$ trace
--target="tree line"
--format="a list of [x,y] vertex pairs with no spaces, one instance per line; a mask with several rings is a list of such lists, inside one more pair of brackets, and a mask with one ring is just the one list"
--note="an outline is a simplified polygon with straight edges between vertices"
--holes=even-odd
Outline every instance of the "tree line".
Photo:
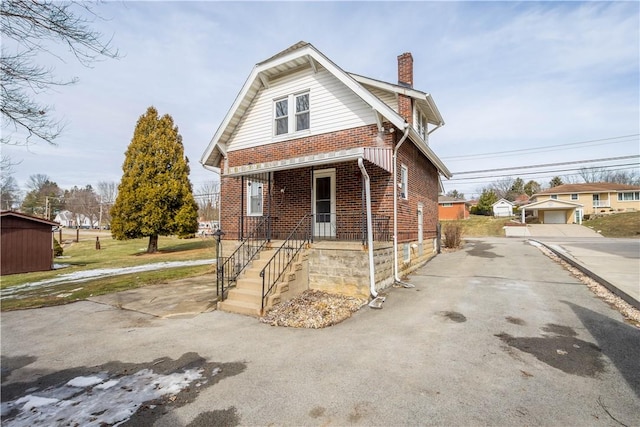
[[[508,177],[495,181],[479,190],[480,196],[476,205],[471,208],[471,213],[481,215],[492,215],[492,205],[500,199],[504,199],[513,202],[520,200],[526,200],[535,194],[547,189],[566,184],[589,183],[612,183],[634,185],[640,185],[640,175],[632,171],[624,170],[612,170],[601,167],[586,167],[580,169],[577,176],[553,177],[546,186],[534,180],[525,181],[519,177]],[[454,190],[446,192],[446,196],[464,199],[464,194]]]

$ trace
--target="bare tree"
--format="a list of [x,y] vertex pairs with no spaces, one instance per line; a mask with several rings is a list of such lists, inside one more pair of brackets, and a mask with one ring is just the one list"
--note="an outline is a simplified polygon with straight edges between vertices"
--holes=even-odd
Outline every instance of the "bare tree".
[[117,183],[112,181],[109,182],[103,181],[97,183],[97,192],[99,199],[100,205],[99,220],[101,227],[103,222],[110,226],[111,220],[110,210],[116,199],[118,191]]
[[[91,185],[88,185],[84,188],[79,188],[75,186],[70,190],[65,191],[64,195],[65,205],[67,209],[72,213],[76,220],[76,225],[83,225],[83,222],[88,222],[88,226],[93,227],[99,218],[99,204],[97,196]],[[82,221],[85,219],[89,221]]]
[[635,185],[640,185],[640,176],[637,172],[626,170],[613,170],[602,167],[586,167],[580,169],[579,174],[585,183],[592,183],[601,182],[622,184]]
[[1,170],[0,177],[0,209],[10,210],[19,202],[20,192],[18,185],[13,175],[13,164],[8,156],[2,155],[0,163]]
[[451,197],[459,199],[464,199],[464,193],[459,193],[455,188],[454,190],[447,192],[446,195],[447,197]]
[[219,182],[215,181],[208,181],[199,187],[194,197],[198,203],[199,217],[206,221],[214,221],[219,220]]
[[514,184],[514,179],[510,177],[506,177],[498,180],[491,184],[490,188],[493,192],[499,199],[503,198],[508,199]]
[[[0,5],[0,26],[3,40],[0,58],[0,72],[2,126],[5,131],[0,139],[1,144],[27,145],[32,142],[31,137],[53,144],[62,131],[64,126],[60,120],[52,117],[51,108],[38,102],[36,96],[55,86],[71,85],[77,82],[77,78],[66,80],[59,80],[54,76],[53,69],[38,64],[36,60],[40,53],[52,54],[48,44],[55,42],[62,42],[82,65],[89,66],[101,58],[118,58],[118,52],[110,47],[110,40],[103,43],[101,33],[91,30],[89,26],[98,16],[93,11],[92,4],[78,1],[58,2],[47,0],[1,0]],[[13,128],[14,133],[27,133],[26,139],[7,137],[7,128]]]

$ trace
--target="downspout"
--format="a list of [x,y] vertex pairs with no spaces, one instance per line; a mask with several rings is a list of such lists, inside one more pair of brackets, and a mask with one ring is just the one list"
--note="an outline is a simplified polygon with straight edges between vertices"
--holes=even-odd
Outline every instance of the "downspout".
[[393,238],[394,260],[393,266],[394,278],[394,282],[404,285],[412,286],[401,281],[398,275],[398,242],[397,236],[398,232],[397,217],[397,212],[398,208],[397,201],[397,156],[399,149],[409,135],[410,127],[410,123],[405,123],[404,134],[394,149],[393,158],[393,231]]
[[367,219],[367,237],[369,261],[370,291],[371,294],[375,299],[378,295],[375,286],[375,271],[374,258],[373,237],[372,214],[371,201],[370,178],[366,170],[363,162],[363,158],[358,158],[358,166],[360,169],[365,182],[366,203]]

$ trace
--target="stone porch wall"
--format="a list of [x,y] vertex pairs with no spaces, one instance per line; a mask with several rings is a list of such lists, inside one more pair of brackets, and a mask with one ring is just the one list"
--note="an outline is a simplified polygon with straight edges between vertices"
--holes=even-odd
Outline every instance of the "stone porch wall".
[[[368,250],[366,246],[359,243],[343,242],[321,242],[313,242],[309,250],[309,288],[348,295],[368,297],[370,293],[369,284]],[[374,247],[374,257],[376,284],[376,290],[382,290],[394,284],[393,271],[393,246],[391,242],[375,242]],[[410,261],[405,261],[403,249],[405,244],[399,244],[398,260],[399,264],[399,275],[401,279],[405,276],[421,266],[436,255],[433,239],[424,240],[422,252],[416,243],[410,244]]]

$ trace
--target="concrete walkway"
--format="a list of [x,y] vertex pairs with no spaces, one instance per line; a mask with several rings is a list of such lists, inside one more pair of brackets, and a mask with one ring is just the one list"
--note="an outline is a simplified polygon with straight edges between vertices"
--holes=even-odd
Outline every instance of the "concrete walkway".
[[618,239],[606,238],[597,234],[597,238],[582,238],[536,237],[531,239],[546,246],[559,256],[594,279],[633,306],[640,309],[640,239]]
[[190,318],[202,313],[214,310],[217,302],[215,277],[212,273],[200,276],[193,277],[162,284],[152,285],[125,291],[87,298],[90,301],[108,305],[122,309],[148,314],[162,318]]

